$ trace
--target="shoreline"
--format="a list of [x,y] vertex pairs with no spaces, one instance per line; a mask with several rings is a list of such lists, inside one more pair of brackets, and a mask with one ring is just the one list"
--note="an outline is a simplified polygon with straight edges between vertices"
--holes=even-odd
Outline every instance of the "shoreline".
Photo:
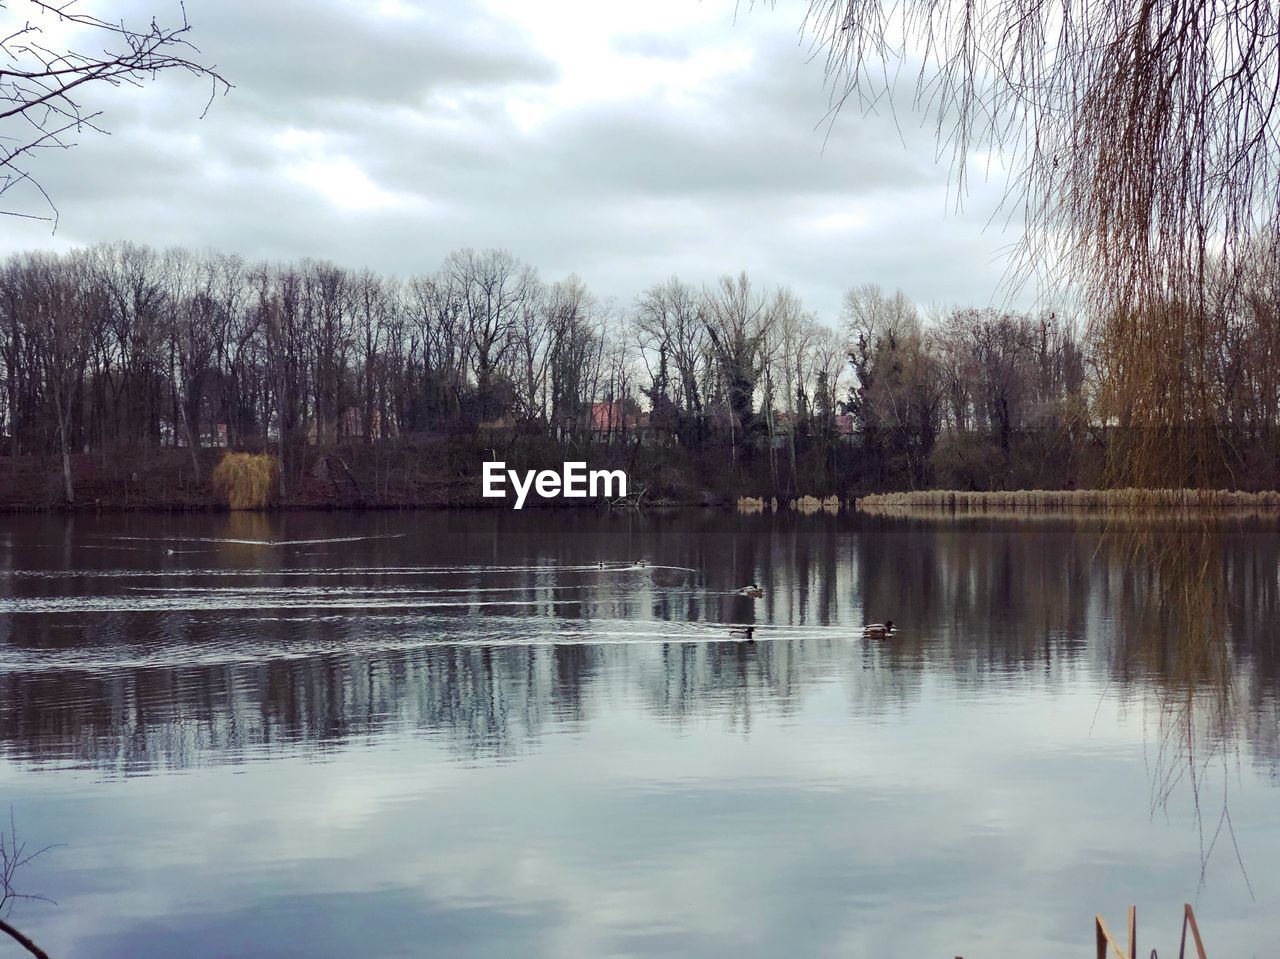
[[[777,511],[856,511],[868,515],[891,515],[907,509],[918,515],[994,516],[1114,515],[1118,512],[1204,514],[1247,511],[1269,514],[1280,512],[1280,490],[1246,491],[1221,489],[1103,488],[992,490],[935,489],[862,493],[848,487],[838,494],[801,489],[789,495],[767,490],[765,477],[709,475],[692,463],[673,465],[657,459],[630,464],[618,449],[595,458],[601,467],[627,470],[631,497],[583,499],[530,494],[524,509],[576,510],[709,508],[743,513]],[[46,456],[0,456],[0,514],[215,513],[232,511],[215,475],[223,450],[165,450],[106,456],[100,453],[76,454],[70,461],[75,502],[66,504],[60,465]],[[484,463],[467,451],[441,446],[399,449],[394,455],[377,447],[311,451],[298,469],[275,481],[264,511],[512,510],[515,499],[485,497],[477,463]],[[556,459],[546,453],[523,455],[524,465],[536,467]]]

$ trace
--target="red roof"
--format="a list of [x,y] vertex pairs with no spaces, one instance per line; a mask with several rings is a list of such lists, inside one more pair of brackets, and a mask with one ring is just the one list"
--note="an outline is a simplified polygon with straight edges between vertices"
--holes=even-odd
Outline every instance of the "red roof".
[[591,415],[593,431],[605,431],[627,429],[635,429],[637,425],[637,418],[633,415],[624,415],[623,401],[613,401],[611,402],[597,402],[592,405]]

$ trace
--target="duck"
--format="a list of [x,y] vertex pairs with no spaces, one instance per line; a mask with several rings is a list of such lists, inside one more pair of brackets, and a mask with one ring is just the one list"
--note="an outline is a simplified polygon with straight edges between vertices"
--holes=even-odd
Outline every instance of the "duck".
[[750,585],[742,588],[737,591],[737,595],[745,597],[756,598],[761,598],[764,594],[762,588],[757,585],[754,581]]
[[731,636],[742,638],[749,642],[753,640],[754,626],[747,626],[743,627],[733,627],[729,630]]
[[596,565],[597,569],[604,569],[605,565],[603,561],[598,561]]
[[646,567],[648,562],[644,559],[638,559],[634,562],[634,566],[639,567]]
[[866,637],[874,637],[881,638],[889,636],[895,633],[896,629],[892,620],[886,620],[884,624],[870,624],[863,627],[863,635]]

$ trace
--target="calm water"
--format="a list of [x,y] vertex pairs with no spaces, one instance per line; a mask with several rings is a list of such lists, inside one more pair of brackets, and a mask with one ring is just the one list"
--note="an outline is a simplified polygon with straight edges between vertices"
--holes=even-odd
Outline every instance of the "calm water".
[[[206,517],[0,518],[0,795],[29,844],[60,843],[22,873],[22,887],[58,903],[19,903],[10,918],[56,957],[373,956],[933,956],[1090,956],[1094,911],[1121,927],[1128,904],[1138,904],[1142,947],[1175,956],[1182,902],[1194,902],[1212,956],[1275,956],[1280,946],[1279,540],[1276,522],[1230,526],[1217,548],[1230,605],[1220,649],[1224,683],[1187,669],[1142,565],[1093,523],[941,523],[848,517],[677,513],[641,516],[496,512]],[[890,617],[906,626],[898,640],[862,640],[859,625]],[[757,623],[754,644],[730,637],[726,623]],[[754,602],[731,594],[754,578],[768,591]]]

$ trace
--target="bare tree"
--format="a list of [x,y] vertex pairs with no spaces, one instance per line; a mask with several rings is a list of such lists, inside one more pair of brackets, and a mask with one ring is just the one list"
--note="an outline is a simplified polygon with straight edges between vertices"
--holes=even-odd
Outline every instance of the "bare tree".
[[534,281],[518,308],[514,331],[513,377],[522,414],[528,420],[545,421],[547,412],[546,386],[548,369],[555,332],[554,321],[558,306],[555,295],[541,283]]
[[548,388],[550,395],[550,434],[557,439],[576,443],[583,427],[588,425],[591,401],[596,397],[605,351],[605,323],[603,311],[576,276],[552,287],[553,307],[552,320],[554,332],[548,363]]
[[914,305],[900,289],[887,297],[876,284],[866,284],[846,291],[842,312],[847,354],[855,381],[848,405],[855,418],[862,439],[865,469],[877,484],[883,481],[887,462],[896,450],[901,451],[903,437],[902,426],[908,415],[904,375],[905,363],[921,342],[921,319]]
[[10,820],[8,833],[0,828],[0,932],[4,932],[37,959],[48,959],[47,954],[28,937],[7,921],[14,904],[21,900],[52,902],[48,897],[36,894],[20,893],[16,885],[16,876],[19,870],[53,847],[49,846],[29,851],[27,845],[17,835],[12,809],[10,809]]
[[673,276],[663,283],[649,287],[636,300],[636,321],[642,346],[647,350],[663,352],[676,369],[677,388],[685,415],[689,417],[699,416],[703,407],[702,389],[706,374],[709,344],[705,313],[705,301],[697,289]]
[[214,360],[216,316],[207,264],[199,263],[185,250],[173,250],[166,254],[163,273],[169,287],[163,308],[170,342],[170,360],[168,374],[176,420],[181,422],[185,432],[194,475],[199,476],[200,419],[204,393]]
[[165,392],[164,388],[171,366],[168,355],[172,339],[166,327],[165,311],[166,293],[158,257],[150,248],[131,243],[102,244],[92,249],[95,284],[106,299],[107,312],[96,348],[102,364],[103,389],[112,408],[103,412],[104,419],[109,417],[116,445],[146,444],[158,437]]
[[255,391],[260,388],[260,377],[254,369],[254,352],[261,321],[261,314],[251,306],[251,288],[243,259],[235,255],[213,254],[207,268],[210,274],[208,291],[215,308],[215,360],[220,386],[221,404],[228,430],[227,442],[233,446],[241,441],[254,422]]
[[72,430],[77,424],[74,408],[81,393],[96,319],[103,312],[98,291],[90,282],[91,272],[86,257],[82,254],[71,258],[31,255],[27,262],[25,307],[35,342],[46,396],[52,400],[56,421],[66,504],[71,505],[75,500],[71,466]]
[[[84,95],[95,87],[128,85],[140,86],[164,72],[183,71],[210,82],[210,104],[217,91],[231,88],[215,67],[192,59],[199,54],[187,37],[191,29],[183,5],[178,5],[179,20],[165,25],[153,18],[146,25],[110,20],[79,11],[74,0],[0,0],[0,10],[17,14],[14,20],[0,28],[0,155],[0,197],[23,184],[32,188],[48,207],[46,216],[4,209],[0,213],[57,221],[57,208],[30,169],[29,162],[43,150],[71,148],[72,138],[86,130],[101,132],[101,112],[85,105]],[[84,46],[80,49],[55,48],[49,34],[68,33]]]
[[390,320],[396,308],[392,284],[366,269],[356,277],[354,283],[355,310],[357,315],[357,327],[356,346],[360,362],[357,374],[356,394],[363,402],[361,427],[365,444],[371,444],[375,438],[374,433],[386,430],[382,418],[385,390],[383,354],[384,341]]
[[354,278],[349,271],[330,263],[307,263],[303,276],[302,320],[310,374],[311,404],[317,442],[331,442],[343,432],[342,418],[348,396],[348,356],[352,348],[357,321]]
[[408,344],[410,354],[406,361],[419,381],[417,391],[421,392],[422,416],[434,426],[453,418],[461,408],[463,388],[470,362],[469,342],[466,335],[462,294],[453,273],[446,268],[440,274],[413,278],[409,284],[407,308],[412,318],[412,332]]
[[269,399],[264,406],[264,423],[270,423],[274,414],[281,465],[281,487],[288,481],[290,468],[301,468],[302,447],[306,440],[307,396],[309,389],[305,326],[302,314],[303,280],[300,271],[294,268],[274,269],[264,266],[255,271],[253,280],[257,301],[257,312],[265,334],[266,376],[270,385]]
[[5,375],[6,408],[10,455],[17,456],[22,452],[25,438],[29,447],[34,447],[41,403],[40,375],[34,339],[28,325],[24,304],[24,268],[21,259],[11,257],[0,276],[0,322],[3,326],[3,339],[0,343],[0,360],[3,364]]
[[750,427],[753,419],[754,399],[758,380],[764,370],[767,344],[765,336],[771,321],[773,301],[753,288],[744,270],[737,277],[724,275],[715,289],[706,293],[706,314],[704,322],[717,366],[720,388],[726,404],[731,434],[732,455],[736,464],[739,434]]
[[532,268],[521,264],[509,251],[493,249],[478,253],[470,248],[451,254],[446,267],[460,291],[480,405],[480,419],[485,420],[491,412],[494,375],[515,343],[515,330],[523,303],[536,286],[537,278]]

